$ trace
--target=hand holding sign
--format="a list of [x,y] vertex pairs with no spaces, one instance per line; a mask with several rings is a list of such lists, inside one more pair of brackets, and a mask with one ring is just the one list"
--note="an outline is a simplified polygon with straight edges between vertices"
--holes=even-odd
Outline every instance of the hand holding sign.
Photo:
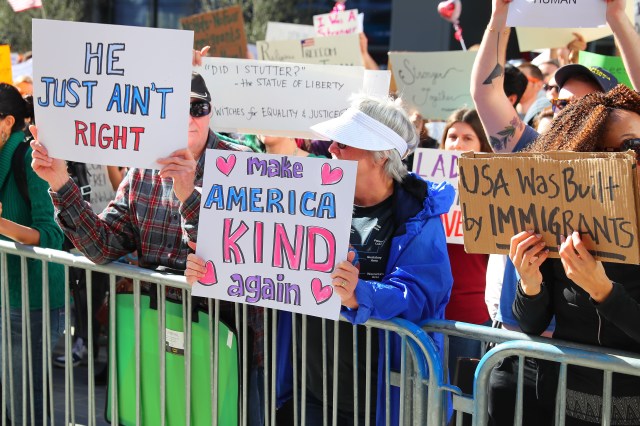
[[194,190],[195,173],[197,163],[192,152],[187,148],[172,152],[169,157],[163,158],[157,160],[158,164],[163,166],[159,173],[162,178],[171,178],[173,181],[173,189],[178,199],[184,203]]
[[354,265],[353,262],[356,257],[356,251],[350,250],[347,256],[347,260],[339,263],[331,275],[333,285],[341,299],[342,305],[352,309],[356,309],[359,307],[355,294],[355,289],[358,284],[359,271],[359,267]]
[[34,171],[39,177],[47,182],[53,191],[57,192],[62,186],[68,182],[69,177],[65,160],[56,159],[49,157],[47,148],[42,145],[38,139],[38,131],[36,125],[31,125],[29,128],[34,138],[30,143],[32,150],[32,167]]
[[533,296],[539,294],[543,278],[539,268],[542,263],[546,260],[549,254],[541,235],[532,233],[535,231],[524,231],[511,238],[509,257],[519,274],[523,291],[528,295]]

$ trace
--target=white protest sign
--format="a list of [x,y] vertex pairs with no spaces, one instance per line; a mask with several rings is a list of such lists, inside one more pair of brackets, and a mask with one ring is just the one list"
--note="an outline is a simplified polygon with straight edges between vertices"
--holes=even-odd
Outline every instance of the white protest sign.
[[257,42],[258,54],[258,59],[263,60],[291,62],[332,65],[351,65],[361,66],[363,63],[360,47],[359,34],[350,34],[337,36],[319,37],[300,40],[260,41]]
[[314,27],[311,25],[294,24],[288,23],[272,22],[268,22],[265,38],[266,41],[285,40],[300,40],[315,37],[316,33]]
[[391,78],[391,72],[387,70],[364,70],[364,79],[363,92],[373,96],[382,97],[388,97],[389,95]]
[[360,67],[350,67],[262,61],[203,57],[203,66],[196,69],[203,77],[215,99],[212,105],[211,127],[216,131],[307,138],[318,138],[310,129],[312,125],[337,117],[349,106],[348,96],[362,90],[364,69]]
[[426,180],[438,183],[443,181],[451,183],[456,190],[456,195],[455,200],[448,213],[442,214],[441,216],[447,239],[447,243],[458,244],[464,244],[463,235],[463,224],[458,193],[458,167],[457,163],[460,152],[444,150],[419,148],[415,151],[413,167],[413,171]]
[[305,314],[337,320],[341,303],[339,295],[333,289],[330,274],[340,261],[346,260],[349,242],[357,162],[346,161],[212,150],[207,150],[199,223],[197,254],[207,261],[207,274],[193,288],[193,295],[202,296]]
[[514,0],[509,6],[507,18],[507,26],[514,27],[542,27],[549,28],[558,27],[562,28],[573,27],[580,27],[593,28],[602,26],[606,24],[606,3],[602,0]]
[[352,10],[338,11],[334,11],[326,14],[322,14],[313,16],[313,23],[316,35],[322,37],[358,33],[363,32],[363,24],[364,14],[358,14],[358,9],[350,9]]
[[452,52],[390,52],[389,56],[398,94],[403,100],[413,107],[418,109],[425,119],[446,119],[452,111],[466,106],[473,107],[473,103],[470,93],[470,79],[472,66],[477,52],[450,51]]
[[107,166],[96,164],[86,164],[89,177],[89,183],[91,187],[90,199],[91,209],[97,214],[101,213],[104,209],[115,196],[115,192],[108,175]]
[[88,163],[146,168],[157,168],[156,160],[187,146],[193,32],[187,31],[145,28],[33,19],[34,84],[34,100],[40,140],[47,148],[51,157]]
[[27,59],[29,60],[16,64],[12,65],[12,72],[14,81],[18,79],[19,77],[27,75],[33,77],[33,59]]

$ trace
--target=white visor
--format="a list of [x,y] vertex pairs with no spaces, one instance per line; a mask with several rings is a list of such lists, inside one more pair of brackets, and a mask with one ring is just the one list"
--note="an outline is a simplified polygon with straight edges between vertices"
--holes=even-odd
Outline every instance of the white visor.
[[408,147],[406,141],[390,128],[360,111],[353,108],[348,108],[342,115],[336,118],[311,126],[311,130],[325,138],[353,147],[370,151],[383,151],[393,149],[397,150],[402,158],[406,152]]

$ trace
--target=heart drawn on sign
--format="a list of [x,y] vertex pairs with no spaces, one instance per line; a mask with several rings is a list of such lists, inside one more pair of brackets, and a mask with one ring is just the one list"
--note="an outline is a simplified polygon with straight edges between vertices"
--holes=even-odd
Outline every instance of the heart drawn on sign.
[[228,158],[220,157],[216,158],[216,166],[219,171],[227,176],[231,173],[236,163],[236,159],[235,155],[231,154]]
[[205,265],[206,269],[206,272],[203,278],[198,281],[201,285],[209,286],[217,284],[217,275],[215,266],[211,260],[208,260]]
[[343,171],[341,168],[337,167],[333,169],[331,168],[330,164],[326,163],[322,165],[321,171],[321,175],[322,185],[332,185],[340,182],[343,176]]
[[321,280],[317,278],[314,278],[311,283],[311,287],[313,296],[316,301],[316,304],[319,305],[325,302],[330,299],[333,294],[333,288],[331,285],[323,286]]

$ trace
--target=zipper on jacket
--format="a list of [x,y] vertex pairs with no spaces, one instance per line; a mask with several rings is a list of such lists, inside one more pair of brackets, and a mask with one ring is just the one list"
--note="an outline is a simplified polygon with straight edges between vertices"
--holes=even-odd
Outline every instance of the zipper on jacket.
[[602,320],[598,310],[596,308],[596,312],[598,317],[598,332],[597,337],[599,345],[602,346],[602,343],[600,337],[602,325]]

